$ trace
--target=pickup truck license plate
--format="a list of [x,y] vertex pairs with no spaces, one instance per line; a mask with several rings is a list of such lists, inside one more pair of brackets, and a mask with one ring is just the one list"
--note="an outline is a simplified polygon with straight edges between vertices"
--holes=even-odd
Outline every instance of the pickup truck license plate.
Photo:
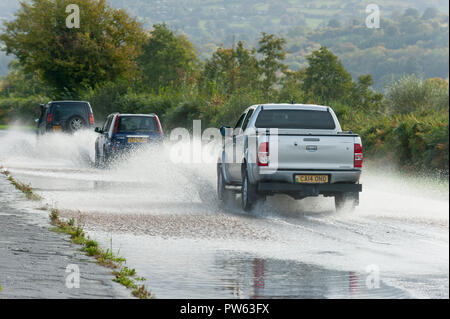
[[298,183],[317,184],[328,183],[328,175],[295,175],[295,182]]
[[128,142],[131,143],[145,143],[149,140],[148,139],[147,137],[130,137],[129,139],[128,137]]

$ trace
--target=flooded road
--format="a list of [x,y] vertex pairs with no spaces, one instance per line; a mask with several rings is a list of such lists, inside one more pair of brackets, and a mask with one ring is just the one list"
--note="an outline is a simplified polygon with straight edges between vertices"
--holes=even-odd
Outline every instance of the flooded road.
[[[30,184],[44,199],[40,205],[60,208],[62,217],[75,217],[90,236],[127,259],[127,263],[146,279],[148,288],[158,298],[449,298],[449,208],[448,183],[422,178],[406,178],[389,169],[365,169],[362,179],[361,205],[352,213],[335,213],[332,198],[313,198],[297,201],[284,196],[270,198],[247,215],[239,207],[239,198],[225,206],[217,200],[215,164],[175,164],[170,161],[170,147],[165,147],[136,153],[107,170],[94,169],[92,163],[96,134],[92,132],[79,133],[74,136],[52,135],[38,141],[32,133],[16,132],[1,132],[0,137],[0,163],[19,181]],[[212,160],[216,150],[211,146]]]

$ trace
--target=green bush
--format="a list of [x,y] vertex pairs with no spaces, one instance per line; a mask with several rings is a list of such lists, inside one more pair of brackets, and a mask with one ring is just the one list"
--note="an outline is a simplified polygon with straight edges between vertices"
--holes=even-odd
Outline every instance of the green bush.
[[238,90],[227,100],[220,106],[216,116],[212,121],[211,124],[216,127],[224,125],[229,126],[234,126],[237,120],[243,111],[248,107],[255,104],[263,103],[267,103],[266,99],[263,94],[257,91],[242,90]]
[[[333,108],[339,118],[343,131],[350,130],[360,135],[363,141],[366,158],[373,159],[381,159],[410,169],[432,169],[448,174],[449,150],[448,82],[438,79],[430,79],[423,81],[412,76],[393,83],[388,90],[386,102],[389,111],[383,114],[383,110],[355,108],[342,101],[332,101],[328,104]],[[126,84],[107,84],[106,86],[85,93],[80,99],[89,101],[93,107],[97,123],[101,123],[105,116],[113,112],[132,113],[155,113],[159,115],[166,131],[176,127],[192,128],[192,120],[202,119],[202,128],[217,127],[224,125],[233,126],[242,111],[250,105],[271,102],[287,102],[285,97],[295,91],[293,86],[288,92],[281,90],[278,96],[268,96],[257,90],[247,89],[238,89],[227,98],[219,93],[209,96],[203,96],[196,90],[195,86],[182,88],[161,88],[156,92],[135,91]],[[6,123],[19,119],[26,124],[32,124],[33,119],[39,115],[39,104],[47,102],[48,98],[37,96],[26,98],[0,98],[0,123]],[[415,101],[409,95],[413,95]]]
[[192,89],[186,90],[176,89],[172,87],[168,88],[160,88],[157,93],[154,91],[147,92],[143,91],[137,92],[130,87],[125,83],[110,83],[94,90],[87,91],[79,99],[89,101],[93,109],[97,123],[103,122],[107,115],[115,112],[126,113],[140,113],[144,114],[155,113],[160,117],[165,127],[174,125],[166,120],[166,113],[184,103],[192,103],[189,101],[195,101],[197,97],[193,93]]
[[449,100],[449,89],[448,82],[442,79],[432,79],[422,80],[413,74],[411,75],[402,77],[401,79],[392,82],[386,89],[386,100],[388,108],[391,114],[401,113],[402,114],[406,114],[412,112],[428,112],[432,110],[443,110],[448,108]]
[[449,165],[449,117],[448,112],[433,112],[426,116],[419,116],[416,114],[408,114],[404,115],[400,114],[393,116],[384,116],[368,121],[366,125],[355,129],[361,136],[364,144],[365,152],[368,158],[375,159],[383,159],[407,168],[423,170],[435,170],[448,175]]
[[43,103],[47,103],[49,99],[45,97],[37,96],[31,96],[27,98],[0,98],[0,124],[7,124],[15,121],[19,121],[23,124],[30,125],[34,124],[34,119],[40,116],[40,111],[39,104]]

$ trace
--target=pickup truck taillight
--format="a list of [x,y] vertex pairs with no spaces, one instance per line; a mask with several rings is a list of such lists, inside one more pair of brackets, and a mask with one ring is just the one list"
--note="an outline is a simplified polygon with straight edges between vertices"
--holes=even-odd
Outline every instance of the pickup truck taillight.
[[268,166],[269,162],[269,144],[268,142],[264,142],[260,144],[258,148],[258,156],[257,158],[258,166]]
[[354,144],[354,167],[357,168],[362,168],[363,158],[362,144]]
[[48,113],[47,118],[46,120],[47,124],[51,124],[52,120],[52,113]]

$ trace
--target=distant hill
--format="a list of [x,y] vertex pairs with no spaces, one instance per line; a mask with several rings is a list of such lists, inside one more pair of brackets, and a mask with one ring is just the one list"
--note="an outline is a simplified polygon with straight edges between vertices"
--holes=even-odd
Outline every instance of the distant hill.
[[[207,58],[219,45],[231,46],[239,40],[243,40],[249,46],[255,46],[261,32],[282,34],[288,41],[289,52],[286,63],[293,69],[297,69],[305,65],[305,55],[321,45],[328,45],[343,61],[345,66],[355,77],[363,73],[370,73],[374,76],[376,88],[380,90],[389,79],[402,73],[416,72],[427,77],[432,76],[448,77],[448,17],[449,3],[445,0],[380,0],[375,2],[380,6],[382,22],[379,30],[370,30],[364,27],[366,5],[374,1],[344,0],[170,0],[108,0],[114,7],[126,9],[131,15],[136,16],[149,28],[156,23],[165,22],[179,33],[185,33],[198,50],[201,59]],[[11,19],[18,6],[18,1],[2,1],[0,3],[0,18]],[[0,55],[0,75],[5,73],[5,64],[9,61]],[[404,19],[403,15],[409,7],[417,10],[411,10],[412,17]],[[438,14],[439,17],[423,18],[425,12]]]
[[429,9],[423,13],[410,9],[400,12],[388,18],[381,18],[380,29],[369,29],[357,21],[353,23],[341,24],[331,20],[329,25],[305,32],[304,28],[295,28],[282,33],[286,39],[289,52],[287,56],[287,63],[293,70],[306,66],[305,56],[322,45],[328,46],[342,61],[346,69],[350,71],[354,78],[362,74],[370,73],[374,80],[374,88],[381,91],[393,78],[397,78],[404,74],[415,74],[424,78],[437,77],[448,79],[449,73],[449,16]]
[[[129,13],[139,17],[147,26],[164,21],[170,26],[189,35],[199,45],[205,44],[211,41],[215,43],[220,42],[230,46],[234,37],[245,40],[252,40],[261,32],[277,33],[294,27],[305,26],[312,28],[327,24],[330,20],[335,19],[342,23],[357,20],[363,23],[366,16],[365,7],[374,1],[346,0],[333,1],[328,0],[191,0],[109,0],[112,5],[119,8],[126,8]],[[445,14],[449,9],[448,1],[444,0],[381,0],[376,2],[380,8],[382,17],[389,17],[399,12],[403,12],[408,8],[414,8],[422,12],[429,7],[433,7]]]

